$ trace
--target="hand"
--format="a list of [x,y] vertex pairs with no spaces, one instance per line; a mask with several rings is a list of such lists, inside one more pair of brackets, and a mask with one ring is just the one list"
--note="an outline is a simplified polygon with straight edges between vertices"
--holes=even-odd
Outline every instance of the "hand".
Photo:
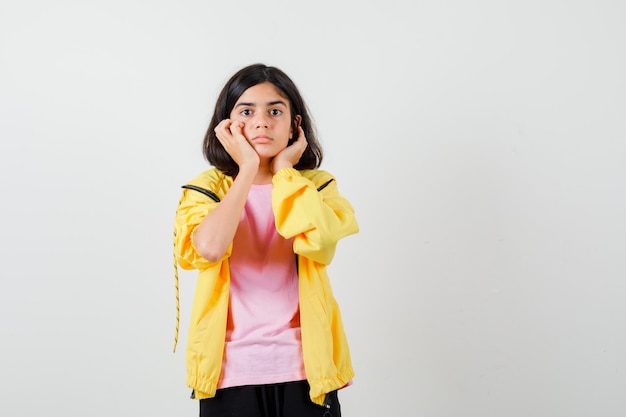
[[242,130],[244,126],[244,122],[228,119],[224,119],[214,129],[216,136],[226,151],[233,159],[241,169],[244,166],[249,166],[258,169],[260,161],[259,156],[243,134]]
[[271,168],[273,175],[282,168],[291,168],[297,164],[306,149],[308,145],[303,129],[299,125],[298,130],[298,139],[278,153],[273,159]]

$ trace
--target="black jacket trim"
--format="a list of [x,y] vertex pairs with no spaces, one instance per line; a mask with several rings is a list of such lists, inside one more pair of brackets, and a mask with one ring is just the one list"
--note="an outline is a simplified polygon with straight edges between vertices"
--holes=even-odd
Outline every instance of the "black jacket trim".
[[213,200],[214,201],[218,203],[221,201],[219,197],[213,192],[204,188],[192,185],[185,185],[181,188],[193,190],[201,193],[207,196]]
[[317,189],[318,192],[323,190],[325,188],[333,181],[334,181],[334,177],[327,181],[327,182],[323,184],[318,188]]

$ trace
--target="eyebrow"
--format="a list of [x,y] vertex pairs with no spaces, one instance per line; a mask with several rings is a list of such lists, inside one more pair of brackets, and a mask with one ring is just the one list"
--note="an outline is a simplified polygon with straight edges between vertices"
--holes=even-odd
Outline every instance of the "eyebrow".
[[[274,100],[276,101],[271,101],[267,103],[267,106],[273,106],[278,104],[282,104],[283,106],[287,107],[287,105],[284,101],[280,100]],[[256,107],[256,104],[251,102],[240,102],[242,103],[238,103],[235,107],[239,107],[243,106],[248,107]]]

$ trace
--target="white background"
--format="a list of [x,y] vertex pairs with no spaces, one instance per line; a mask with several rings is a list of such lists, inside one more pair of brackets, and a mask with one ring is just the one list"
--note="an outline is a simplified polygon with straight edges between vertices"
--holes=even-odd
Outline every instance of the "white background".
[[173,217],[183,184],[208,167],[201,155],[201,144],[218,92],[230,75],[247,64],[261,62],[282,68],[295,80],[312,110],[327,156],[322,167],[337,175],[340,190],[354,205],[362,231],[341,241],[330,274],[341,306],[357,372],[354,385],[341,393],[344,416],[511,417],[626,416],[626,4],[622,1],[310,1],[28,1],[0,1],[0,229],[2,233],[0,308],[0,413],[4,416],[197,416],[197,405],[185,384],[184,352],[195,272],[181,272],[182,328],[178,353],[172,354],[175,309],[172,252]]

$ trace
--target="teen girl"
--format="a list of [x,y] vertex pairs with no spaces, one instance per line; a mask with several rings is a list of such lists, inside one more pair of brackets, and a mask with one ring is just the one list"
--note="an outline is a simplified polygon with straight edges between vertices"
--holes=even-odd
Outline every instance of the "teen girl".
[[192,398],[200,399],[200,416],[290,417],[341,416],[337,390],[349,384],[354,374],[338,306],[332,292],[326,268],[332,260],[338,240],[359,230],[349,201],[338,192],[337,183],[330,173],[317,169],[322,161],[322,151],[306,106],[297,88],[289,77],[278,68],[255,64],[242,69],[232,76],[220,93],[203,145],[204,156],[213,167],[185,185],[175,220],[175,258],[181,268],[199,270],[192,308],[186,356],[188,385],[193,389]]

